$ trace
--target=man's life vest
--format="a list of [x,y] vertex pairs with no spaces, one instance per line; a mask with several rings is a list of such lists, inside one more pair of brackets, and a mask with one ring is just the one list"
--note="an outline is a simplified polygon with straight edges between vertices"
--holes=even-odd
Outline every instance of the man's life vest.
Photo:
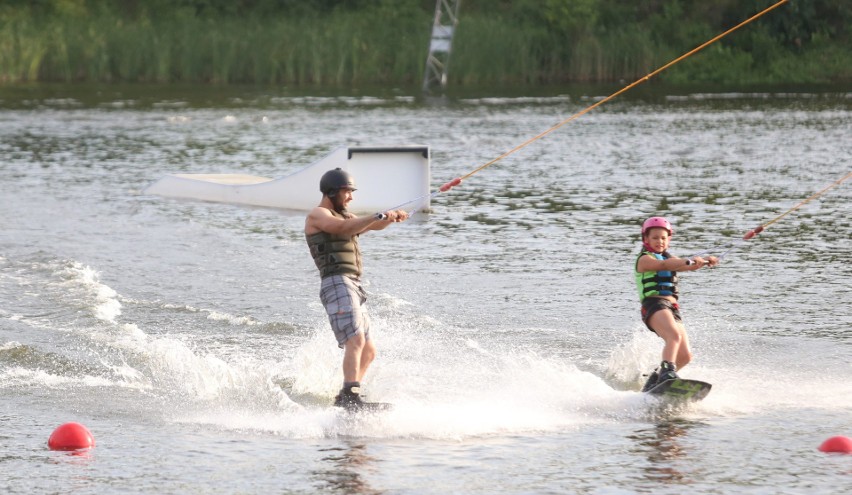
[[[322,278],[333,275],[348,275],[360,277],[362,270],[361,257],[357,235],[347,237],[336,235],[321,231],[306,237],[311,254]],[[343,218],[342,214],[332,211],[333,216]]]

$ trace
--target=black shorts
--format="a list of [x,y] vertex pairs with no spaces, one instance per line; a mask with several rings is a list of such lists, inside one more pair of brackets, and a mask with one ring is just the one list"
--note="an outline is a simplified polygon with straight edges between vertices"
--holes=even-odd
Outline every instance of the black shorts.
[[682,322],[678,304],[670,301],[670,300],[658,297],[647,297],[642,303],[641,313],[643,321],[648,329],[656,333],[656,331],[650,326],[648,322],[651,316],[658,311],[663,310],[667,310],[671,311],[676,321]]

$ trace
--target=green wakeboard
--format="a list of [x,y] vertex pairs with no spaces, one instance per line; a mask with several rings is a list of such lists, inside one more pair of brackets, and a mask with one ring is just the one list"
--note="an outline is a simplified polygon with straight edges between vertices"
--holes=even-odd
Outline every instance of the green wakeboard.
[[667,398],[688,401],[697,401],[701,400],[708,395],[712,387],[709,383],[701,381],[677,378],[678,379],[667,380],[658,384],[646,392],[651,395]]

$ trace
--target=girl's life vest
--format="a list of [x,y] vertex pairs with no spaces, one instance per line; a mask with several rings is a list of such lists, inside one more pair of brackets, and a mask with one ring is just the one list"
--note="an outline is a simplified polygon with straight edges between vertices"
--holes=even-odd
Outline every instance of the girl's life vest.
[[[661,271],[639,272],[634,268],[637,287],[639,292],[640,302],[644,301],[646,297],[661,296],[673,296],[676,300],[678,297],[678,280],[677,273],[672,271]],[[666,251],[662,253],[657,253],[643,249],[636,260],[636,266],[638,266],[639,259],[643,256],[650,255],[660,260],[670,259],[671,255]]]

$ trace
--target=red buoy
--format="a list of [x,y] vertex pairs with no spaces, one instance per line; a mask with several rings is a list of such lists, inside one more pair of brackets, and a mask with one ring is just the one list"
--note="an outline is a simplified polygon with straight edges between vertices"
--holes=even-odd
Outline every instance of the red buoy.
[[61,425],[55,429],[49,438],[48,445],[51,450],[74,450],[92,448],[95,444],[94,438],[90,431],[83,425],[75,422],[70,422]]
[[848,454],[852,453],[852,439],[844,436],[834,436],[826,440],[820,445],[819,450],[826,453],[844,453]]

